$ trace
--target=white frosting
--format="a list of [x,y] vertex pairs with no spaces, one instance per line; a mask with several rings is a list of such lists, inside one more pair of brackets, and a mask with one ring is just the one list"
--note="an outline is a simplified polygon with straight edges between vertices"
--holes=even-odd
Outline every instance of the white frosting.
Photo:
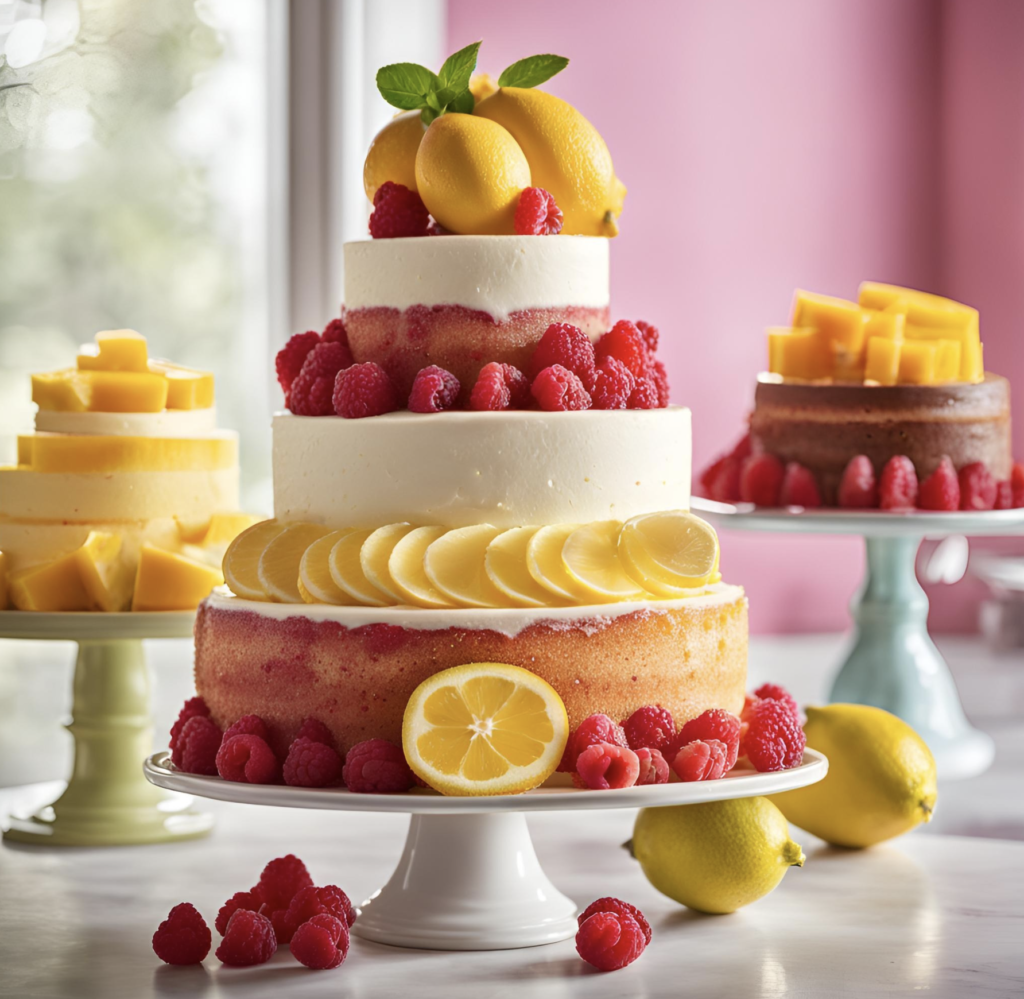
[[609,239],[598,237],[573,236],[457,236],[366,240],[344,244],[344,283],[346,308],[389,307],[403,310],[412,306],[457,305],[486,312],[502,322],[512,313],[521,309],[578,306],[604,308],[609,304]]
[[212,610],[249,611],[270,619],[281,620],[298,617],[316,621],[332,621],[350,629],[375,624],[385,624],[415,630],[431,631],[451,628],[494,631],[512,638],[532,625],[542,622],[556,628],[600,631],[616,618],[637,612],[659,614],[683,608],[701,609],[732,604],[744,599],[743,587],[719,583],[694,591],[694,596],[671,600],[615,603],[577,607],[544,608],[462,609],[433,610],[409,607],[369,607],[314,605],[300,606],[247,600],[215,592],[204,604]]
[[500,527],[623,520],[645,512],[689,508],[691,467],[691,422],[688,408],[674,407],[652,410],[558,412],[523,411],[414,414],[405,411],[366,419],[275,415],[273,426],[274,515],[281,520],[315,522],[334,528],[367,528],[397,522],[456,527],[487,523]]
[[40,410],[36,415],[35,426],[36,432],[47,432],[73,434],[168,437],[177,438],[208,434],[216,429],[216,412],[214,407],[204,409],[184,410],[165,410],[154,413],[60,412]]

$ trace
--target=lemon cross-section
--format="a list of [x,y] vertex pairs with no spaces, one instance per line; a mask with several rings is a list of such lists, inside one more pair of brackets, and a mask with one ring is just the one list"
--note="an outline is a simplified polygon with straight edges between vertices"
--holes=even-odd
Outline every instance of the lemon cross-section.
[[497,663],[473,663],[447,669],[425,680],[413,693],[406,708],[403,723],[403,749],[409,765],[421,779],[444,795],[465,796],[520,793],[541,785],[554,771],[562,757],[569,732],[567,713],[558,693],[540,677],[520,667]]
[[685,595],[686,590],[704,586],[718,567],[719,545],[716,533],[709,524],[687,511],[677,510],[643,515],[631,519],[624,524],[618,538],[618,555],[629,576],[637,583],[656,595],[669,598]]
[[330,533],[329,529],[320,525],[300,523],[290,525],[268,543],[260,557],[257,566],[257,574],[261,587],[272,601],[287,603],[304,603],[303,598],[298,588],[300,562],[305,551],[314,543]]
[[617,553],[617,546],[621,523],[613,520],[597,522],[580,527],[568,536],[562,548],[562,561],[570,575],[587,591],[595,602],[606,602],[626,600],[642,600],[649,597],[648,592],[634,581],[625,571]]
[[267,520],[256,524],[239,534],[228,547],[223,562],[223,575],[230,590],[240,598],[264,601],[270,599],[260,581],[258,572],[260,559],[266,547],[288,526],[276,520]]

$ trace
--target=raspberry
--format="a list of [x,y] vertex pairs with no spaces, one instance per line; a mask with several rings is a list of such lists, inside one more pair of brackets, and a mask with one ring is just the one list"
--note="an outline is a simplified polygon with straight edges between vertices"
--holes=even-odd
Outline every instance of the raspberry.
[[321,335],[321,342],[338,342],[343,344],[346,348],[350,347],[346,328],[342,318],[335,318],[329,322]]
[[556,235],[561,231],[563,224],[563,215],[551,194],[543,188],[530,187],[523,190],[519,199],[514,218],[514,226],[516,235]]
[[512,365],[495,362],[490,362],[481,369],[470,396],[469,409],[479,411],[495,411],[513,408],[522,408],[527,404],[529,397],[529,384],[521,371]]
[[180,750],[180,759],[179,768],[185,772],[198,775],[217,776],[216,760],[222,737],[221,731],[211,719],[205,716],[197,715],[187,720],[178,738],[176,753]]
[[659,706],[648,705],[637,709],[621,724],[628,746],[633,749],[648,748],[660,749],[668,743],[675,734],[676,728],[672,715],[668,710]]
[[784,476],[784,469],[781,461],[773,455],[763,453],[751,455],[742,462],[740,474],[740,496],[743,501],[769,507],[778,505],[781,488]]
[[942,511],[957,511],[960,506],[960,486],[957,474],[949,456],[943,456],[937,468],[921,483],[917,503],[920,509]]
[[312,716],[304,719],[297,734],[296,738],[306,738],[314,742],[322,743],[336,749],[336,743],[332,732],[324,723]]
[[660,336],[658,328],[652,324],[642,320],[637,320],[634,324],[642,336],[649,354],[652,355],[656,354]]
[[413,786],[414,780],[401,748],[393,743],[382,739],[372,739],[358,743],[349,750],[344,762],[343,779],[350,791],[362,793],[395,793],[407,791]]
[[557,323],[549,326],[538,343],[531,357],[528,373],[532,381],[545,369],[555,365],[559,365],[575,374],[589,394],[594,389],[596,382],[596,367],[595,348],[587,335],[576,326],[566,323]]
[[[799,722],[800,718],[799,707],[795,699],[781,685],[766,683],[755,689],[753,701],[762,699],[773,700],[782,703],[789,709],[795,719]],[[745,703],[744,712],[749,711]]]
[[706,742],[716,740],[723,742],[729,749],[726,770],[731,770],[738,758],[740,738],[740,719],[723,709],[715,708],[707,710],[697,717],[685,723],[674,738],[662,751],[666,758],[671,764],[679,749],[691,742],[698,740]]
[[623,728],[616,724],[607,714],[593,714],[584,719],[570,735],[562,760],[558,768],[560,772],[571,772],[575,770],[576,759],[588,746],[604,742],[628,748],[628,742]]
[[653,360],[651,366],[651,378],[654,383],[657,392],[658,402],[658,408],[665,408],[669,406],[670,392],[670,388],[668,380],[667,370],[663,362],[659,360]]
[[1013,497],[1013,504],[1014,508],[1024,507],[1024,464],[1019,463],[1015,463],[1012,468],[1010,481]]
[[641,332],[635,324],[627,320],[620,320],[606,333],[601,336],[595,347],[595,354],[598,362],[605,357],[612,356],[621,361],[638,380],[647,375],[650,363],[647,346]]
[[913,509],[917,501],[918,489],[918,481],[913,463],[906,456],[899,455],[891,457],[883,468],[879,486],[880,507],[884,510],[904,510]]
[[433,413],[453,408],[461,387],[457,377],[439,366],[432,365],[420,370],[415,377],[408,401],[408,408],[411,412],[422,413]]
[[155,953],[162,961],[172,965],[188,965],[201,963],[208,954],[212,943],[211,931],[203,918],[191,903],[182,903],[173,907],[166,918],[159,926],[152,938],[152,946]]
[[293,956],[303,965],[313,970],[328,970],[338,967],[346,958],[349,948],[350,938],[348,928],[345,922],[327,913],[320,913],[298,927],[290,942],[290,949]]
[[822,503],[822,497],[813,474],[810,470],[796,462],[791,462],[786,465],[780,493],[780,503],[785,506],[798,506],[810,509],[820,507]]
[[641,785],[662,784],[668,782],[670,769],[667,761],[659,749],[645,748],[635,749],[639,763],[639,772],[636,784]]
[[682,782],[688,782],[720,779],[728,772],[727,761],[730,750],[726,744],[716,739],[710,739],[706,741],[695,740],[682,746],[674,756],[671,763],[672,769]]
[[980,511],[993,509],[996,501],[996,483],[984,462],[973,462],[960,469],[959,473],[960,495],[960,509],[965,510]]
[[373,361],[359,364],[354,364],[339,373],[334,383],[333,396],[333,407],[337,415],[352,419],[376,416],[391,412],[398,408],[398,399],[393,383],[382,367]]
[[741,494],[741,483],[742,461],[731,455],[727,455],[716,463],[717,468],[712,467],[713,473],[708,491],[709,498],[726,503],[734,503],[740,500]]
[[216,756],[216,770],[222,779],[237,782],[247,782],[253,784],[270,784],[279,782],[281,774],[281,766],[275,755],[266,741],[258,736],[243,734],[224,739]]
[[502,363],[501,367],[506,386],[509,388],[511,408],[516,409],[526,408],[530,402],[530,383],[523,372],[513,365]]
[[254,714],[249,714],[241,717],[223,732],[223,742],[237,735],[256,735],[265,742],[269,742],[269,734],[265,723],[260,717]]
[[295,896],[302,890],[313,885],[313,881],[303,861],[292,853],[269,861],[261,873],[258,884],[254,890],[254,895],[266,903],[271,910],[287,909]]
[[418,194],[403,185],[388,181],[378,188],[373,197],[374,209],[369,220],[369,232],[374,239],[426,236],[430,220],[429,214]]
[[759,701],[749,709],[749,720],[743,740],[743,751],[755,768],[761,772],[781,770],[796,766],[801,762],[806,739],[799,722],[785,703],[775,700],[768,699]]
[[633,410],[643,410],[659,408],[659,397],[657,385],[649,373],[644,376],[636,379],[633,391],[630,396],[627,408]]
[[216,957],[225,965],[239,967],[259,965],[269,961],[277,949],[277,942],[272,924],[267,917],[259,913],[243,909],[237,909],[228,921],[224,937],[216,952]]
[[286,759],[283,766],[283,775],[285,783],[290,786],[313,787],[324,787],[337,784],[342,770],[342,761],[335,749],[321,742],[317,742],[302,736],[292,742]]
[[541,409],[547,411],[572,411],[585,410],[591,408],[591,398],[580,379],[571,371],[558,363],[542,370],[535,378],[531,386],[531,393]]
[[879,505],[878,488],[874,468],[869,458],[864,455],[858,455],[851,459],[844,470],[838,490],[838,504],[841,508],[856,509],[874,509]]
[[601,742],[587,747],[576,759],[576,771],[590,789],[617,789],[630,787],[636,784],[640,770],[639,758],[631,749],[608,743]]
[[652,938],[652,931],[649,923],[639,909],[629,903],[613,897],[602,897],[591,903],[578,917],[578,926],[582,926],[585,921],[592,915],[601,912],[623,915],[628,915],[636,921],[643,933],[645,944],[649,944]]
[[223,936],[226,932],[228,922],[236,910],[241,909],[254,912],[258,911],[263,902],[256,887],[247,892],[237,892],[223,904],[218,912],[215,922],[215,929]]
[[1013,491],[1011,483],[1008,479],[997,483],[995,509],[1000,510],[1013,508]]
[[742,741],[742,731],[743,733],[742,723],[749,722],[749,714],[754,704],[758,703],[760,699],[756,696],[750,694],[746,694],[743,708],[740,715],[741,723],[741,743]]
[[591,915],[580,927],[576,936],[576,950],[584,961],[601,971],[614,971],[629,965],[641,955],[646,945],[644,931],[632,916],[609,912],[599,912]]
[[353,362],[348,346],[339,342],[319,343],[307,356],[302,368],[292,384],[287,400],[288,407],[293,414],[305,416],[327,416],[333,413],[332,397],[338,373],[351,367]]
[[275,360],[275,368],[278,381],[287,398],[293,382],[299,373],[307,356],[322,339],[314,330],[301,333],[294,334],[277,354]]
[[300,926],[318,914],[325,913],[345,922],[348,927],[352,926],[357,917],[355,909],[346,893],[333,884],[319,887],[309,886],[302,888],[294,897],[289,905],[284,922],[287,940],[281,942],[288,942]]
[[592,396],[593,408],[600,410],[621,410],[627,408],[635,385],[635,380],[631,372],[619,361],[613,357],[607,357],[598,363],[596,370],[596,385]]
[[169,740],[169,746],[172,751],[172,760],[175,765],[181,767],[180,754],[176,752],[178,738],[187,721],[194,716],[209,716],[210,711],[202,697],[197,696],[186,700],[179,714],[170,731]]

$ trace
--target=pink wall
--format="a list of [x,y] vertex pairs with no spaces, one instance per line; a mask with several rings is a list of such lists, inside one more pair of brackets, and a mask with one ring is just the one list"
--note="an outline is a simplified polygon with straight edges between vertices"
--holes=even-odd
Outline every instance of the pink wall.
[[[1004,294],[1004,284],[1022,271],[1020,105],[1024,70],[1015,66],[1017,94],[1007,97],[1005,74],[984,65],[992,57],[990,32],[1000,61],[1014,62],[1020,50],[1024,5],[1013,1],[849,0],[841,4],[807,0],[667,0],[627,3],[622,0],[522,0],[512,5],[449,0],[450,48],[484,38],[480,67],[494,73],[516,59],[545,49],[569,55],[573,63],[549,88],[581,109],[603,133],[630,193],[613,253],[613,313],[659,324],[675,400],[693,408],[696,469],[739,435],[752,398],[754,378],[765,362],[764,326],[786,321],[792,290],[800,286],[848,297],[865,277],[962,295],[981,308],[990,365],[1008,373],[1014,362],[1012,320],[1022,305]],[[837,630],[847,625],[846,606],[859,578],[862,557],[858,540],[724,535],[723,571],[749,591],[753,631]],[[971,141],[986,142],[1016,112],[1017,134],[993,147],[1007,162],[976,161]],[[990,228],[1002,230],[1000,268],[988,268]],[[1014,186],[1013,221],[1002,212],[1001,189]],[[1000,15],[982,29],[973,24],[977,7]],[[982,181],[987,189],[961,200],[960,192]]]

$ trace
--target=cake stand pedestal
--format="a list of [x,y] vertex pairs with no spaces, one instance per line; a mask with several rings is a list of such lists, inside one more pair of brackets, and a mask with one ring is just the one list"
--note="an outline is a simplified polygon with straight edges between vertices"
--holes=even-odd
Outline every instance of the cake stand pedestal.
[[692,509],[720,529],[864,536],[866,549],[866,575],[860,590],[850,606],[854,627],[853,643],[833,684],[829,701],[862,703],[886,709],[907,721],[925,740],[934,754],[939,776],[946,779],[972,778],[987,769],[995,756],[992,738],[972,727],[965,716],[950,670],[931,638],[927,629],[928,599],[916,576],[916,556],[922,541],[955,535],[998,536],[1024,534],[1024,510],[943,513],[918,511],[903,513],[843,510],[765,509],[746,504],[731,505],[695,498]]
[[188,797],[165,794],[146,781],[140,764],[152,750],[152,727],[150,711],[150,681],[142,643],[144,638],[185,638],[191,636],[195,612],[131,613],[53,613],[0,611],[0,638],[75,641],[78,647],[73,684],[71,720],[67,726],[74,740],[74,765],[66,788],[57,800],[31,815],[11,815],[3,835],[6,840],[23,843],[69,846],[100,846],[164,842],[203,836],[213,827],[212,815],[191,810]]
[[527,811],[626,808],[687,804],[769,794],[802,787],[824,778],[828,760],[808,749],[800,766],[776,773],[736,771],[721,780],[638,787],[614,791],[588,791],[571,788],[542,788],[520,795],[459,798],[419,790],[399,795],[356,794],[343,789],[311,789],[271,785],[252,785],[181,773],[172,765],[166,752],[153,755],[144,766],[146,777],[160,787],[227,801],[276,806],[337,810],[412,813],[403,854],[390,880],[361,905],[353,934],[393,946],[445,950],[492,950],[535,946],[569,938],[577,933],[576,904],[556,889],[542,869],[535,854],[525,816]]

